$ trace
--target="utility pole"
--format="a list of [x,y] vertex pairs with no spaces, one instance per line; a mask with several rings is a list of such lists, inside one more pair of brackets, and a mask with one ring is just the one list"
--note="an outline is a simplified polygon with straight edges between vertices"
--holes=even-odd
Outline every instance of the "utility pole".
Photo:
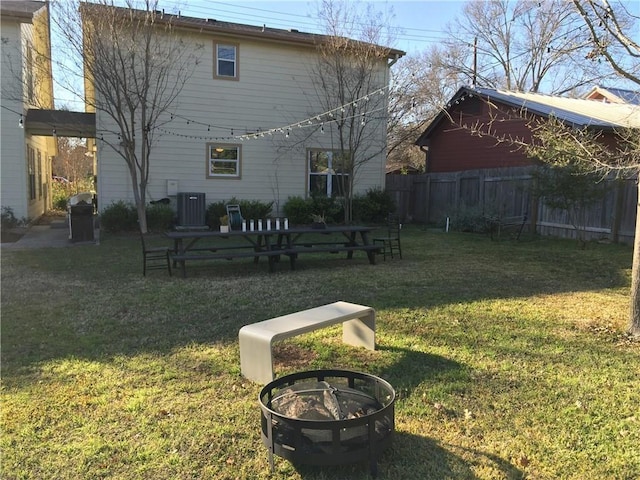
[[475,89],[477,85],[477,37],[475,37],[474,40],[473,61],[473,74],[472,87]]

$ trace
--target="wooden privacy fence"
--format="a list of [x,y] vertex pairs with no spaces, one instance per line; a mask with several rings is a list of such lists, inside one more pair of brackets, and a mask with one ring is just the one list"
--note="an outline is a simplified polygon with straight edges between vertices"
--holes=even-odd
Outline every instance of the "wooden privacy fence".
[[[421,175],[386,175],[386,189],[395,201],[398,213],[407,221],[444,227],[447,217],[453,218],[464,214],[489,215],[498,215],[502,217],[528,216],[528,227],[540,234],[576,239],[576,229],[569,219],[569,212],[548,208],[542,199],[535,201],[531,191],[532,182],[531,167],[514,167],[512,168],[479,170],[445,173],[433,173]],[[604,198],[585,212],[583,230],[587,240],[605,238],[615,242],[633,244],[638,190],[635,178],[618,183],[608,179]]]

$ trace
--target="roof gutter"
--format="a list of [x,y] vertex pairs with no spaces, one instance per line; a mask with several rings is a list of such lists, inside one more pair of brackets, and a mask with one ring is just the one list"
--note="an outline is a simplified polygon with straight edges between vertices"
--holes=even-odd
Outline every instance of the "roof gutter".
[[398,53],[395,53],[392,58],[388,65],[389,68],[393,66],[401,57],[402,56]]

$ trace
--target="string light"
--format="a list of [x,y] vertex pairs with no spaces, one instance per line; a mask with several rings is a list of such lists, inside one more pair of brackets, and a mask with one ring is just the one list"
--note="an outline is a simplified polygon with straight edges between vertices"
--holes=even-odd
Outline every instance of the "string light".
[[20,116],[18,124],[20,128],[24,128],[24,125],[23,116],[21,113]]
[[[174,132],[158,127],[154,128],[165,134],[183,137],[184,138],[214,140],[244,140],[262,138],[266,136],[271,136],[278,133],[285,133],[285,138],[289,138],[293,128],[300,129],[311,127],[320,123],[320,132],[324,134],[324,123],[328,121],[333,122],[337,122],[336,112],[343,114],[347,113],[347,109],[351,109],[353,116],[348,116],[340,115],[340,121],[344,121],[354,117],[356,115],[355,111],[362,101],[368,102],[372,95],[378,94],[383,96],[390,87],[385,86],[375,90],[371,91],[359,98],[319,114],[315,114],[303,120],[287,125],[264,130],[260,128],[253,132],[245,128],[245,134],[236,134],[233,127],[216,125],[209,123],[202,122],[197,120],[173,113],[170,114],[171,120],[178,119],[185,121],[187,125],[200,125],[206,127],[206,131],[210,132],[214,129],[226,129],[230,132],[230,136],[220,136],[191,135]],[[362,127],[366,124],[366,114],[372,113],[376,110],[360,113]]]

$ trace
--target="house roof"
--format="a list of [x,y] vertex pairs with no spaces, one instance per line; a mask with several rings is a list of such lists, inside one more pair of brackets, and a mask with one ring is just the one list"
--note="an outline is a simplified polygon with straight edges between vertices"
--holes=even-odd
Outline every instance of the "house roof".
[[596,86],[583,98],[593,100],[602,100],[606,102],[617,103],[623,103],[636,105],[640,105],[640,91],[636,91],[624,89],[599,86]]
[[[569,98],[542,94],[507,91],[484,88],[477,88],[461,87],[447,104],[447,109],[454,103],[470,96],[476,95],[490,101],[494,101],[526,111],[546,118],[552,116],[574,127],[586,127],[602,129],[610,129],[622,127],[640,128],[640,107],[633,105],[596,102],[592,100]],[[424,145],[425,141],[436,126],[447,116],[443,110],[436,117],[427,127],[415,143],[419,145]]]
[[[164,10],[156,10],[156,21],[169,23],[179,28],[194,30],[205,33],[243,38],[249,38],[277,42],[290,43],[308,46],[316,46],[331,38],[330,36],[303,32],[293,28],[288,30],[272,28],[265,25],[257,26],[221,21],[211,18],[206,19],[165,13]],[[401,50],[390,48],[388,54],[389,58],[399,58],[407,54]],[[113,7],[122,12],[128,12],[129,8]],[[107,8],[92,3],[90,8]],[[144,10],[137,10],[142,14]]]
[[46,5],[44,1],[35,1],[23,0],[19,1],[9,0],[3,0],[0,4],[0,15],[3,17],[10,17],[31,22],[34,14],[35,13]]

